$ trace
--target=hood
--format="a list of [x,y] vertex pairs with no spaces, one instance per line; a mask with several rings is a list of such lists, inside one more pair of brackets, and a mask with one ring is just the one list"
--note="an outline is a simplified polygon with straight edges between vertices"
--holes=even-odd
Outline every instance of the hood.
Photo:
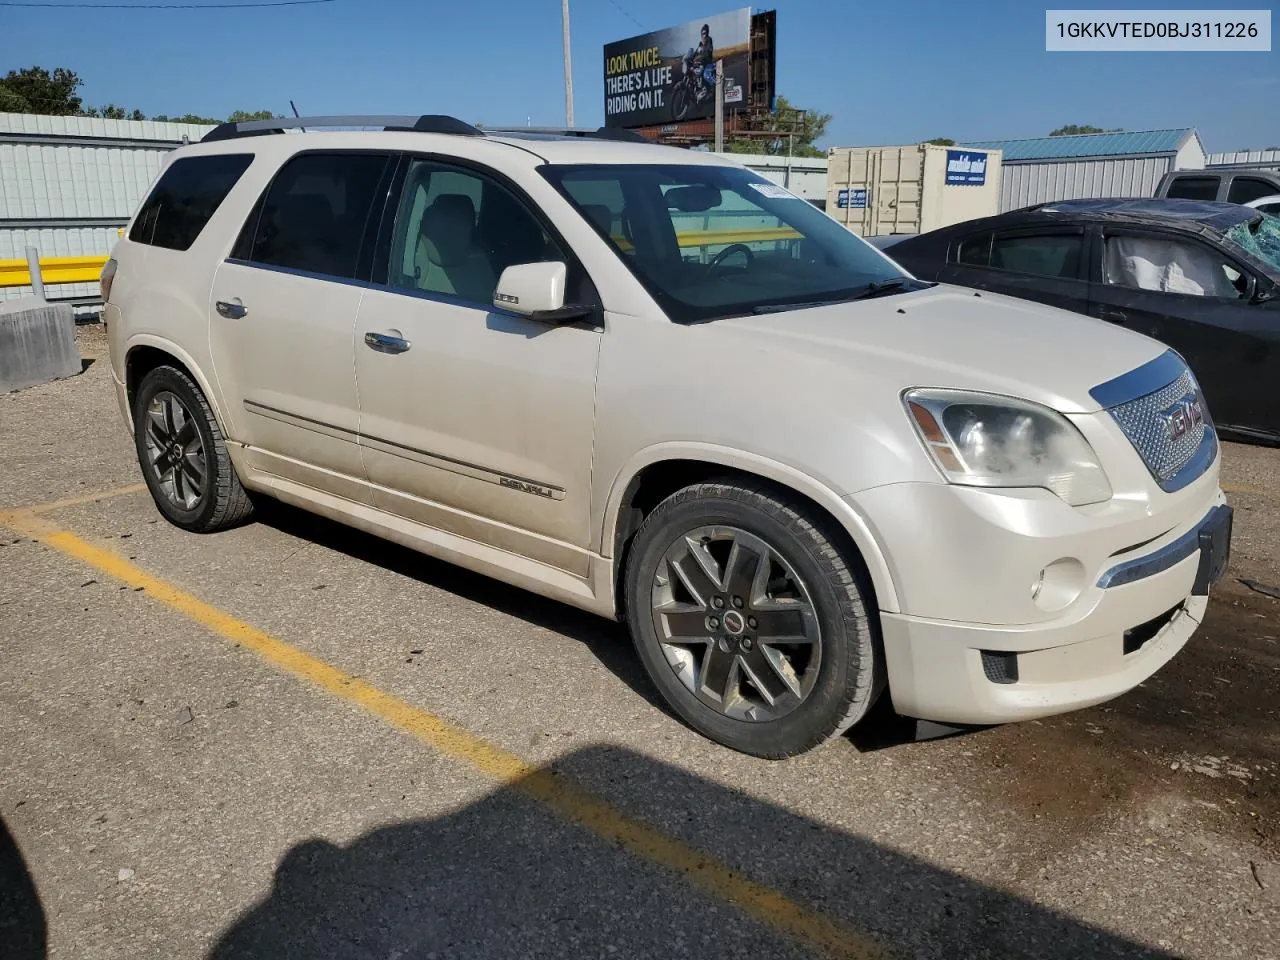
[[912,387],[956,388],[1004,394],[1035,401],[1064,413],[1090,413],[1100,409],[1089,390],[1158,357],[1168,348],[1153,339],[1090,317],[1028,301],[941,284],[925,291],[843,304],[714,321],[713,326],[728,329],[769,352],[801,351],[844,366],[855,365],[870,379],[890,382],[895,392]]

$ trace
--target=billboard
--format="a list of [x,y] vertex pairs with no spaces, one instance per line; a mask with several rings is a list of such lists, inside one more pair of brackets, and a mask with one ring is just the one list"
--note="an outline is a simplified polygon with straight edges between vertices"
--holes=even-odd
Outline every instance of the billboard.
[[723,60],[724,98],[726,114],[746,107],[749,83],[750,7],[746,7],[609,44],[604,47],[605,101],[605,126],[626,128],[675,123],[714,116],[715,60]]

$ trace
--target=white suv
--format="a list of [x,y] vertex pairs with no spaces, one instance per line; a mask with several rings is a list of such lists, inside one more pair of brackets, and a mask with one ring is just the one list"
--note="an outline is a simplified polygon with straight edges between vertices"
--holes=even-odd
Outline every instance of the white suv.
[[954,726],[1000,723],[1093,705],[1129,690],[1171,659],[1197,627],[1229,549],[1231,515],[1218,486],[1218,441],[1194,379],[1181,359],[1158,343],[1109,324],[1036,304],[920,281],[815,208],[741,166],[712,155],[634,143],[606,132],[483,131],[447,117],[310,119],[226,125],[172,156],[103,274],[113,374],[146,480],[163,515],[187,531],[214,531],[249,518],[257,495],[272,496],[505,581],[627,623],[644,666],[674,712],[706,736],[748,753],[776,758],[804,751],[856,723],[886,688],[898,713]]

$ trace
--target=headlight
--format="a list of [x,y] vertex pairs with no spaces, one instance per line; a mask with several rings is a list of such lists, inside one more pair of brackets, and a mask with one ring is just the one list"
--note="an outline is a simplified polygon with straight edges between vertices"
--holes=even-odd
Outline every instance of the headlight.
[[923,389],[906,392],[903,402],[922,441],[949,483],[987,487],[1041,487],[1050,490],[1070,505],[1076,506],[1108,500],[1113,495],[1110,483],[1094,452],[1077,428],[1058,412],[1037,404],[999,395],[940,389]]

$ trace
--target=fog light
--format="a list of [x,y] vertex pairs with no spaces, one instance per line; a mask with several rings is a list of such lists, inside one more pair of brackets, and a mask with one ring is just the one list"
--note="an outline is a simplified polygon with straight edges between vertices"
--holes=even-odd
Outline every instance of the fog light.
[[1033,601],[1041,609],[1048,612],[1054,612],[1064,609],[1078,598],[1085,586],[1085,569],[1080,560],[1073,558],[1060,558],[1047,565],[1041,570],[1032,586],[1031,593]]

